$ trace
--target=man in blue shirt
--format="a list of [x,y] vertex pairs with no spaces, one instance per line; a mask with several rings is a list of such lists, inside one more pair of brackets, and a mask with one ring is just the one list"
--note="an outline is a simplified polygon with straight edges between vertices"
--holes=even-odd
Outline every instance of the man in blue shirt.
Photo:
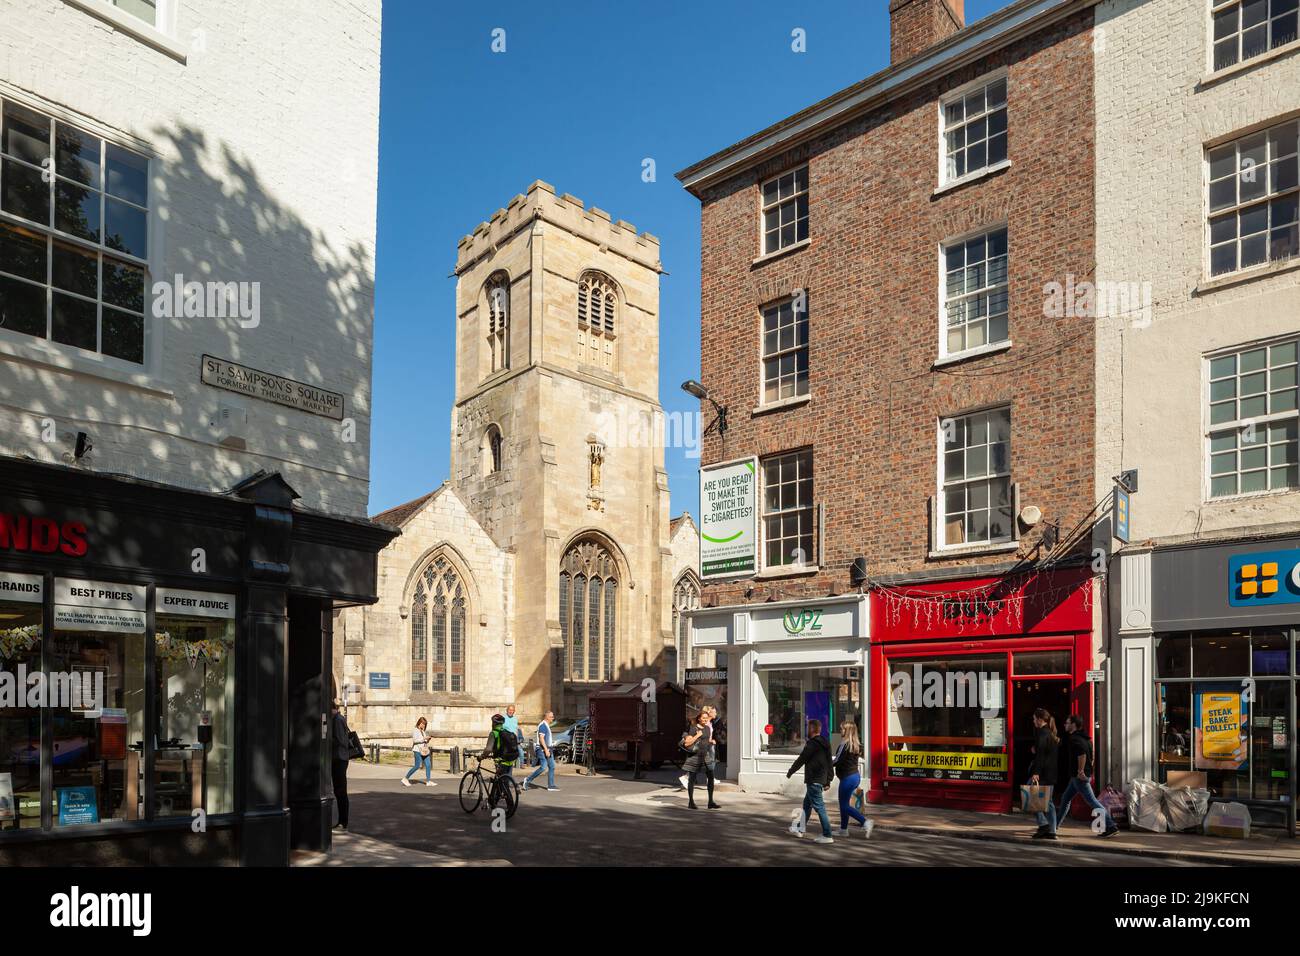
[[554,717],[554,712],[548,710],[537,728],[537,751],[539,764],[530,776],[524,782],[522,789],[527,790],[531,782],[545,770],[548,774],[548,791],[555,791],[559,789],[555,784],[555,761],[552,746],[552,735],[550,724]]

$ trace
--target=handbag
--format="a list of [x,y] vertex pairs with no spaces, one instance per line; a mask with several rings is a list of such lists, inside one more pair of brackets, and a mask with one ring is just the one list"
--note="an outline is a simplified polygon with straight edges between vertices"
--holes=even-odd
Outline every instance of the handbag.
[[356,731],[349,731],[348,740],[348,760],[360,759],[365,757],[365,750],[361,743],[358,735]]
[[1047,812],[1051,803],[1053,787],[1049,785],[1026,785],[1021,787],[1022,807],[1025,813]]
[[419,752],[422,757],[429,757],[431,754],[431,749],[427,741],[426,741],[420,745]]

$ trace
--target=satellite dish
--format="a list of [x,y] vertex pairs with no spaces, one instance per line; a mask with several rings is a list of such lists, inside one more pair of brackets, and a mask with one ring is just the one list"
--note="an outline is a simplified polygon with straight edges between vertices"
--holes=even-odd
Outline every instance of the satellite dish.
[[1042,514],[1040,509],[1032,504],[1022,509],[1019,515],[1020,521],[1027,527],[1032,528],[1042,520]]

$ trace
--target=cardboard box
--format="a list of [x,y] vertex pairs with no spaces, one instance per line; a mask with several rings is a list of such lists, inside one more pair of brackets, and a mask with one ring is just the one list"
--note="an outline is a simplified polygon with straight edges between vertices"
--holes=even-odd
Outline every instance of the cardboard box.
[[1183,787],[1189,787],[1193,789],[1207,789],[1207,773],[1198,771],[1168,771],[1166,783],[1170,788]]

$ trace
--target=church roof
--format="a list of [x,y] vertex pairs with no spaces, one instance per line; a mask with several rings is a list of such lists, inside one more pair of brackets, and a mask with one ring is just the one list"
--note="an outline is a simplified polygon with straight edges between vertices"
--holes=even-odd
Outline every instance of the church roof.
[[689,512],[683,512],[683,514],[670,520],[670,537],[674,535],[683,522],[690,523],[694,528],[694,522]]
[[372,521],[398,527],[402,526],[420,507],[436,495],[441,488],[422,496],[379,513],[371,517]]

